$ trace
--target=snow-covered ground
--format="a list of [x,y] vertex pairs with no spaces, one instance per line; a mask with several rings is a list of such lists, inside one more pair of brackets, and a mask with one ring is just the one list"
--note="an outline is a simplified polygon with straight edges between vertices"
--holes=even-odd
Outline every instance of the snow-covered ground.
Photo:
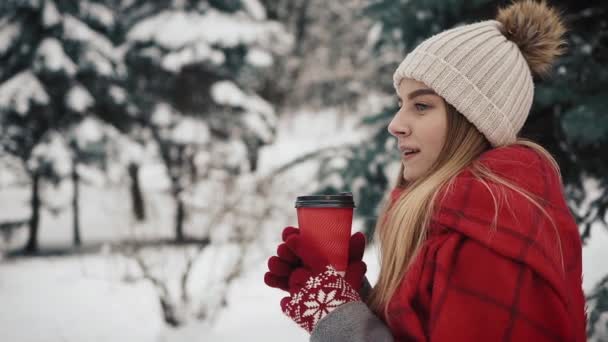
[[[179,329],[166,328],[161,320],[160,308],[151,285],[146,282],[129,283],[119,282],[122,264],[117,257],[102,254],[98,255],[64,258],[56,257],[16,261],[0,265],[0,298],[3,308],[0,312],[0,330],[5,341],[35,342],[70,341],[173,341],[177,342],[194,341],[307,341],[307,333],[281,314],[279,301],[285,294],[280,291],[266,287],[262,281],[266,266],[262,263],[249,270],[230,287],[228,299],[228,307],[219,314],[212,326],[194,321]],[[374,250],[370,249],[364,258],[370,266],[370,279],[375,279],[377,265]]]
[[[141,238],[141,230],[155,237],[170,237],[171,217],[170,200],[161,191],[164,187],[159,167],[153,165],[142,171],[148,205],[152,207],[153,224],[134,228],[128,217],[128,188],[85,185],[82,190],[82,202],[96,205],[82,205],[82,235],[85,242],[100,247],[92,254],[11,259],[2,260],[0,265],[0,330],[3,341],[35,342],[104,341],[179,342],[198,341],[307,341],[307,334],[281,313],[279,303],[284,293],[263,285],[266,258],[273,253],[283,224],[265,227],[263,241],[251,251],[243,273],[227,288],[226,307],[217,314],[211,322],[203,322],[192,319],[178,329],[170,328],[163,322],[158,297],[151,282],[136,279],[131,262],[104,242],[120,241],[134,237]],[[262,150],[260,162],[260,173],[267,173],[284,163],[315,149],[364,139],[366,133],[355,130],[356,118],[339,116],[333,111],[312,114],[303,113],[280,122],[276,143]],[[599,226],[595,226],[589,244],[584,249],[584,288],[587,292],[608,270],[608,233]],[[71,244],[70,209],[55,215],[43,210],[40,242],[42,246],[61,248]],[[0,192],[0,219],[26,217],[28,194],[25,189],[3,188]],[[218,265],[218,255],[208,257],[200,263],[190,286],[201,290],[210,288],[202,285],[206,280],[201,272]],[[373,283],[377,277],[378,267],[375,246],[370,246],[364,256],[370,270],[368,276]],[[61,197],[62,191],[46,189],[49,193],[45,199],[59,208],[69,202],[69,197]],[[295,182],[306,179],[314,165],[309,165],[288,176]],[[10,244],[1,248],[14,248],[24,243],[26,231],[17,231]],[[182,252],[168,249],[165,254],[168,265],[174,265],[168,261],[180,258]],[[204,298],[205,293],[198,293],[198,298]],[[197,224],[190,222],[189,229]],[[360,228],[356,221],[353,228]]]
[[[135,280],[131,261],[115,251],[110,243],[131,239],[171,237],[172,211],[170,199],[164,191],[168,185],[161,165],[148,165],[140,172],[151,220],[143,226],[133,225],[130,219],[129,194],[125,186],[83,185],[81,191],[82,211],[81,220],[83,241],[96,253],[83,255],[6,259],[0,264],[0,322],[3,340],[30,342],[41,341],[240,341],[244,340],[263,341],[307,341],[307,334],[281,313],[279,303],[284,293],[264,285],[263,276],[266,271],[266,259],[274,252],[283,223],[266,228],[260,246],[252,251],[244,272],[227,289],[226,308],[220,311],[211,322],[202,322],[192,319],[175,330],[164,324],[157,294],[149,281]],[[285,163],[319,148],[335,146],[364,139],[366,133],[355,127],[359,118],[329,110],[317,113],[300,113],[280,122],[275,143],[261,150],[259,174],[263,176]],[[61,210],[54,214],[47,210],[41,211],[40,245],[47,250],[60,250],[71,245],[70,183],[66,182],[56,187],[42,188],[42,198],[46,204]],[[0,221],[28,217],[29,189],[4,187],[0,195]],[[310,181],[316,167],[314,163],[306,163],[284,177],[287,183],[304,183],[301,192],[315,187]],[[27,236],[25,228],[15,232],[9,242],[0,243],[0,249],[14,250],[25,243]],[[371,248],[365,257],[369,265],[370,280],[377,272],[375,255]],[[217,256],[211,256],[202,261],[199,269],[217,266]],[[194,277],[189,286],[205,288],[202,284],[206,279]],[[178,259],[181,251],[165,251],[165,259]],[[196,235],[196,222],[190,221],[185,229]]]
[[[266,287],[262,281],[266,267],[264,262],[249,270],[231,286],[227,300],[227,308],[219,314],[212,326],[194,321],[179,329],[166,328],[161,319],[160,308],[151,285],[147,282],[127,283],[119,281],[121,264],[116,256],[100,254],[91,256],[37,258],[0,264],[0,299],[2,306],[0,313],[0,329],[4,340],[25,342],[80,341],[165,341],[169,342],[202,341],[307,341],[307,334],[288,319],[280,311],[279,302],[284,294],[280,291]],[[585,284],[586,289],[600,276],[599,270],[605,270],[605,261],[608,257],[605,247],[608,243],[608,234],[602,233],[595,235],[591,245],[584,250]],[[377,262],[375,249],[372,245],[367,251],[364,258],[370,268],[368,276],[373,280],[377,278]]]

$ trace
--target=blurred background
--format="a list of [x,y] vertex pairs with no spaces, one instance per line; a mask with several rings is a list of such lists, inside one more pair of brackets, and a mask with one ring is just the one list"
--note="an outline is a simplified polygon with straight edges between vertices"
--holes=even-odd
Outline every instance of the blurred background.
[[[432,34],[457,25],[492,18],[503,1],[469,0],[200,0],[3,0],[0,6],[0,304],[0,335],[7,341],[307,341],[307,334],[281,314],[279,302],[284,294],[263,284],[267,258],[274,253],[284,226],[297,224],[294,205],[296,195],[353,191],[357,206],[353,229],[371,236],[379,205],[393,184],[399,161],[397,149],[385,128],[397,108],[391,73],[407,52]],[[569,206],[579,223],[584,255],[583,286],[588,299],[589,341],[608,341],[608,114],[608,2],[554,0],[569,26],[568,53],[557,61],[552,77],[537,81],[533,108],[522,135],[541,143],[559,160]],[[377,276],[377,254],[372,242],[365,255],[372,284]]]

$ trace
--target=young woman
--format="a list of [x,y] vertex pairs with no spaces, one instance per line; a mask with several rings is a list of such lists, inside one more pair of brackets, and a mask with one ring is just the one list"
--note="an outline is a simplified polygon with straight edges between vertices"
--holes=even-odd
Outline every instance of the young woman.
[[360,232],[351,238],[349,267],[344,275],[339,274],[313,251],[300,248],[298,229],[286,227],[276,256],[270,257],[265,281],[268,285],[288,291],[290,295],[281,301],[283,312],[311,333],[312,341],[585,341],[586,312],[582,283],[581,245],[576,224],[565,202],[559,169],[551,155],[540,146],[517,136],[529,113],[533,97],[533,75],[541,76],[547,73],[555,57],[563,53],[564,27],[558,13],[544,3],[525,0],[500,10],[496,19],[460,26],[432,36],[409,53],[394,73],[394,83],[399,99],[399,109],[387,128],[397,141],[402,161],[397,183],[380,215],[376,229],[381,256],[379,279],[372,290],[365,284],[365,264],[361,261],[365,242]]

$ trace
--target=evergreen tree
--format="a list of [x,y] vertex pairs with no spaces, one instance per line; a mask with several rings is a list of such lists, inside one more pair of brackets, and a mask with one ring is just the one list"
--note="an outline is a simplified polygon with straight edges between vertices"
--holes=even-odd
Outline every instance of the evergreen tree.
[[[265,8],[256,0],[242,1],[160,1],[153,4],[143,1],[125,3],[119,18],[126,33],[125,60],[129,73],[127,86],[133,114],[141,128],[147,130],[158,147],[159,155],[167,170],[175,206],[175,236],[178,241],[185,241],[184,225],[187,209],[184,201],[185,193],[200,178],[208,178],[224,170],[233,175],[257,170],[258,149],[274,139],[276,116],[273,106],[265,100],[260,95],[270,81],[271,74],[267,72],[274,61],[289,49],[290,39],[279,23],[267,19]],[[212,157],[223,155],[229,158]]]
[[[23,163],[31,181],[31,202],[32,212],[29,222],[30,236],[25,251],[34,252],[38,247],[37,239],[40,205],[39,190],[41,181],[59,174],[42,165],[52,166],[57,164],[32,162],[33,152],[38,145],[53,141],[53,134],[65,131],[88,115],[94,115],[119,122],[121,118],[113,117],[122,113],[113,109],[121,104],[117,96],[121,90],[116,84],[123,69],[120,62],[121,56],[108,36],[113,35],[113,15],[109,8],[98,2],[90,1],[41,0],[37,1],[4,1],[0,18],[0,34],[3,38],[0,48],[0,113],[1,144],[3,152],[17,156]],[[37,155],[38,162],[43,156]],[[77,147],[73,143],[67,146]]]

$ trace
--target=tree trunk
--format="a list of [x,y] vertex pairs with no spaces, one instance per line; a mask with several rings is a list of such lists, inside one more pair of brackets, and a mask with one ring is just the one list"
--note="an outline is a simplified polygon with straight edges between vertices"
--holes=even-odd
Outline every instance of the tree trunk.
[[175,306],[171,304],[169,300],[162,296],[159,297],[159,298],[162,311],[164,320],[167,324],[174,328],[180,326],[182,323],[178,317],[176,311]]
[[79,175],[77,169],[78,164],[75,158],[72,161],[72,174],[71,174],[73,185],[72,213],[73,217],[73,246],[78,247],[82,245],[80,234],[79,206],[80,184]]
[[183,224],[185,216],[185,211],[184,204],[180,196],[180,192],[174,192],[174,196],[176,207],[175,219],[175,223],[176,241],[181,242],[185,241],[185,237],[183,229]]
[[31,180],[32,184],[31,191],[31,199],[30,203],[32,212],[29,222],[29,236],[28,241],[25,248],[25,253],[34,253],[38,252],[38,235],[39,221],[40,203],[39,184],[40,180],[40,176],[37,170],[31,174]]
[[140,184],[139,175],[139,170],[140,166],[136,163],[130,163],[128,167],[128,172],[131,180],[131,184],[130,188],[133,214],[137,221],[145,221],[146,216],[143,195]]

